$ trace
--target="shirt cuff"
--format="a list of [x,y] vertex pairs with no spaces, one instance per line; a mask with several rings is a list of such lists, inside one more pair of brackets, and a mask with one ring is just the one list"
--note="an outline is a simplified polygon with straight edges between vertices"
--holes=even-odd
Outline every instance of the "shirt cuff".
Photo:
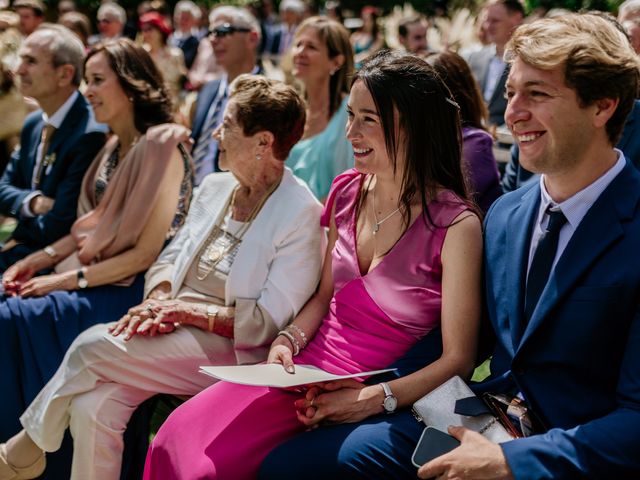
[[29,194],[23,199],[22,203],[21,212],[20,210],[22,216],[28,218],[32,218],[36,216],[30,209],[30,203],[32,199],[39,195],[43,195],[40,190],[35,190]]

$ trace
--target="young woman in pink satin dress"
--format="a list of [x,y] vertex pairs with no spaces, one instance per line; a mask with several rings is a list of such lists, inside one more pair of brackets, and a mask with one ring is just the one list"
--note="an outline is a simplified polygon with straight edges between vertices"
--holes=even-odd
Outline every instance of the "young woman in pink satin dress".
[[[436,327],[441,327],[443,350],[441,357],[419,371],[387,383],[399,407],[406,407],[453,375],[468,376],[473,369],[480,312],[481,224],[468,201],[461,164],[461,141],[458,109],[445,86],[427,63],[408,54],[383,52],[370,59],[357,74],[349,96],[347,135],[354,148],[356,168],[335,178],[322,220],[330,227],[329,242],[320,287],[283,335],[273,342],[268,361],[280,363],[288,370],[296,363],[314,365],[338,375],[383,368],[400,358],[410,347]],[[261,462],[272,449],[298,433],[328,423],[357,422],[395,407],[381,384],[369,385],[352,380],[313,386],[303,393],[218,382],[177,409],[160,429],[147,455],[145,479],[255,479]]]

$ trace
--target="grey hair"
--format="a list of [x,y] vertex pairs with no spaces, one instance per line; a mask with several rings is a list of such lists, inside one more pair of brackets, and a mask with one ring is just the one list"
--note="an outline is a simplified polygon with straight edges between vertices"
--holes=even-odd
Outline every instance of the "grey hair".
[[56,24],[44,23],[31,35],[36,35],[46,37],[48,50],[52,57],[52,63],[54,67],[57,67],[68,64],[74,67],[74,74],[72,80],[72,84],[78,87],[81,83],[83,76],[84,61],[85,53],[84,46],[78,37],[70,30],[62,25]]
[[100,20],[101,18],[108,17],[111,19],[115,19],[123,25],[126,23],[126,13],[124,9],[119,5],[115,3],[111,2],[107,2],[102,4],[98,10],[96,18]]
[[177,18],[178,15],[183,12],[188,12],[192,15],[194,19],[201,19],[201,11],[198,7],[193,1],[189,0],[181,0],[175,5],[174,12],[174,18]]
[[215,8],[209,13],[209,23],[212,24],[217,18],[222,16],[229,18],[234,25],[247,28],[256,33],[259,41],[261,36],[261,30],[258,22],[254,16],[247,10],[243,8],[234,7],[234,6],[223,5]]

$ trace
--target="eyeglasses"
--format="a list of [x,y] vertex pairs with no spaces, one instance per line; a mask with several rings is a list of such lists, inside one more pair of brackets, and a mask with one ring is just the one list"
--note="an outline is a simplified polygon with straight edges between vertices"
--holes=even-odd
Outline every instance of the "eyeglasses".
[[208,36],[222,38],[228,35],[238,32],[243,33],[247,33],[251,31],[251,29],[247,27],[236,26],[229,23],[223,23],[208,31]]
[[98,23],[106,23],[108,24],[113,22],[114,21],[108,18],[101,18],[103,19],[98,19]]

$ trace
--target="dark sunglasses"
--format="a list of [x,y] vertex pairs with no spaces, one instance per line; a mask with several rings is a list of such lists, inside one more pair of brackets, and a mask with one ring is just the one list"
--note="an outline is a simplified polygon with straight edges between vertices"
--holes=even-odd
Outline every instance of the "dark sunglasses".
[[251,29],[247,27],[242,27],[233,25],[229,23],[224,23],[208,31],[208,36],[213,36],[217,37],[222,38],[228,35],[238,32],[242,33],[246,33],[251,31]]

